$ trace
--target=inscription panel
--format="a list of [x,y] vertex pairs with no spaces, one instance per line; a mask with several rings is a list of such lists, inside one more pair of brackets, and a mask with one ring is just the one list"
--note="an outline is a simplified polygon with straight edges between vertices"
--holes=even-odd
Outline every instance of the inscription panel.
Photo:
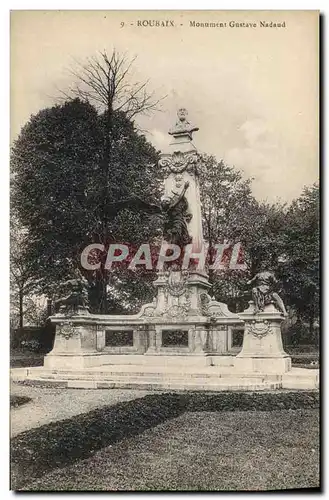
[[237,348],[238,348],[242,347],[244,334],[244,329],[242,328],[240,329],[233,329],[232,332],[232,347]]
[[162,347],[188,347],[188,331],[186,330],[163,330],[162,333]]
[[122,331],[118,330],[106,330],[105,333],[105,346],[108,347],[128,347],[126,346],[132,347],[133,345],[133,330],[126,330]]

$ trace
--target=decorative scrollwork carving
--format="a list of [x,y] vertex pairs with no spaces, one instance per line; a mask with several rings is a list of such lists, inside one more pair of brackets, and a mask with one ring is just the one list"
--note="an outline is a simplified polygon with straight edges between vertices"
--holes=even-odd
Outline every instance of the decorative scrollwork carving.
[[179,304],[170,305],[161,311],[156,314],[163,317],[177,318],[180,317],[186,317],[190,311],[191,305],[191,291],[188,289],[184,289],[184,296],[180,298]]
[[250,323],[248,323],[247,328],[247,332],[258,338],[262,338],[268,334],[271,330],[271,324],[266,320],[259,322],[258,323],[255,319]]
[[67,340],[73,337],[75,332],[75,328],[72,322],[63,322],[59,324],[58,334],[63,337]]
[[175,174],[180,174],[185,171],[197,174],[197,169],[198,155],[195,151],[184,153],[180,151],[175,151],[172,155],[162,158],[159,162],[159,166],[162,167]]
[[201,312],[202,315],[207,316],[209,315],[209,304],[211,299],[207,293],[204,292],[199,294],[199,305]]
[[209,315],[213,318],[221,317],[225,316],[220,305],[218,304],[213,304],[215,305],[210,305],[208,308],[208,315]]
[[178,297],[182,295],[186,292],[186,283],[189,276],[189,272],[187,271],[177,271],[169,274],[168,279],[168,281],[165,288],[166,292],[173,296]]
[[153,306],[148,306],[144,308],[143,316],[150,317],[154,317],[155,315],[155,307]]
[[166,316],[174,318],[180,317],[184,317],[188,314],[189,308],[189,306],[186,302],[185,304],[179,305],[175,305],[165,310],[163,315]]

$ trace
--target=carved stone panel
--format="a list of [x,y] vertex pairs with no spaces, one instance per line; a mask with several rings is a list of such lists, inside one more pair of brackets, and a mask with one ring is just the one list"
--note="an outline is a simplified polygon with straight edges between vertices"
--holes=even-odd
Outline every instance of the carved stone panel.
[[193,151],[191,152],[184,153],[180,151],[175,151],[171,156],[165,157],[160,159],[159,164],[160,167],[165,168],[167,174],[172,173],[176,174],[180,174],[185,171],[189,173],[197,174],[197,165],[199,158],[197,153]]
[[75,333],[75,328],[72,322],[62,322],[62,324],[61,322],[57,328],[56,333],[56,334],[66,339],[67,340],[73,337]]
[[266,320],[258,322],[255,320],[246,325],[247,330],[248,334],[252,334],[254,336],[258,338],[262,338],[268,334],[269,333],[271,333],[271,324]]

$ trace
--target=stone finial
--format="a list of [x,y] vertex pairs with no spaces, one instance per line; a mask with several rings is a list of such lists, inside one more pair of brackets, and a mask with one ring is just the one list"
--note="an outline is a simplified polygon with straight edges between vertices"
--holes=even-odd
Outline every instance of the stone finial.
[[188,135],[191,140],[192,138],[192,134],[194,131],[198,131],[200,129],[197,127],[192,125],[187,119],[188,111],[184,108],[180,108],[177,113],[178,119],[174,127],[169,130],[169,134],[175,136],[173,137],[178,137],[186,135]]

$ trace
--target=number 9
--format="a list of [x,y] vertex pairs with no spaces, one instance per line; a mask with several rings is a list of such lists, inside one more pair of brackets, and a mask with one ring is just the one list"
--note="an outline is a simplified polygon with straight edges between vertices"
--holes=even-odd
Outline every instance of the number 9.
[[124,22],[122,22],[120,24],[122,28],[124,26]]

